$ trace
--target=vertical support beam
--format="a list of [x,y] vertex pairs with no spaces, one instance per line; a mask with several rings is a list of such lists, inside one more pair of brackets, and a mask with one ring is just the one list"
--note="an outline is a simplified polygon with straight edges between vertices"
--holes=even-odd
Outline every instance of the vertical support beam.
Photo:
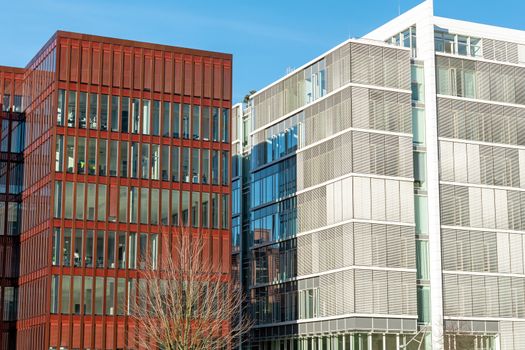
[[427,143],[428,203],[429,245],[431,300],[432,350],[443,350],[444,345],[443,336],[442,264],[441,259],[440,201],[439,194],[439,167],[437,121],[436,73],[433,15],[433,0],[427,0],[424,4],[425,8],[424,12],[418,19],[416,23],[418,46],[417,51],[418,59],[424,61],[425,96],[426,137]]

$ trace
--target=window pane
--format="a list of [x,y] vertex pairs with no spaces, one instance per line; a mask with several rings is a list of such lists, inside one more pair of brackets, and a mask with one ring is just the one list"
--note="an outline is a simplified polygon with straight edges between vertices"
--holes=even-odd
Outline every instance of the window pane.
[[59,265],[60,253],[60,241],[61,237],[59,228],[54,228],[53,232],[52,243],[52,264],[53,266],[57,266]]
[[183,138],[188,139],[190,134],[190,105],[184,103],[183,107],[182,126]]
[[61,218],[61,214],[62,196],[62,182],[60,181],[55,181],[54,200],[54,214],[55,218]]
[[140,222],[143,224],[148,224],[149,220],[148,214],[149,204],[149,189],[147,188],[141,188],[141,202],[140,206],[141,210],[140,215]]
[[94,231],[89,229],[86,233],[86,247],[85,262],[85,266],[88,267],[93,267],[94,247],[95,249],[94,242]]
[[71,256],[72,242],[71,229],[67,228],[65,228],[64,230],[63,228],[64,235],[63,242],[62,263],[63,266],[71,266]]
[[132,99],[132,107],[131,128],[131,132],[133,133],[137,133],[139,132],[140,114],[140,100],[138,99]]
[[153,144],[152,146],[151,144],[151,179],[155,180],[159,180],[160,150],[160,146],[158,145]]
[[114,315],[115,311],[114,297],[115,293],[115,279],[112,277],[107,277],[106,292],[106,315]]
[[97,220],[100,221],[105,221],[106,219],[106,198],[107,186],[103,184],[99,184],[98,187],[98,201]]
[[222,142],[229,142],[229,118],[230,118],[228,109],[222,109]]
[[60,172],[64,171],[63,170],[63,165],[64,159],[63,161],[64,152],[63,147],[64,149],[64,139],[63,135],[57,135],[56,138],[56,156],[55,167],[55,171]]
[[102,277],[96,277],[96,284],[95,289],[96,287],[95,294],[95,314],[98,315],[102,315],[104,302],[103,297],[104,299],[104,278]]
[[229,183],[229,152],[227,151],[223,151],[222,154],[222,162],[221,166],[222,170],[222,185],[228,185]]
[[190,158],[190,152],[189,148],[184,147],[183,149],[182,147],[182,176],[183,182],[190,182],[190,176],[189,172],[190,170],[190,161],[189,156]]
[[111,113],[111,130],[114,131],[118,131],[119,125],[119,103],[120,97],[118,96],[112,96]]
[[192,217],[191,219],[192,223],[192,227],[198,227],[199,225],[199,220],[200,200],[200,193],[198,192],[192,192],[192,202],[191,213]]
[[129,251],[130,249],[129,258],[129,268],[132,269],[136,269],[136,263],[137,243],[137,237],[136,233],[130,233],[129,236]]
[[86,144],[86,140],[83,136],[78,138],[77,151],[77,172],[80,174],[84,174],[86,165],[85,158]]
[[120,144],[120,176],[123,177],[127,177],[128,175],[128,142],[126,141],[121,141]]
[[179,191],[173,189],[172,194],[172,200],[171,211],[172,225],[176,226],[180,226],[179,217],[179,202],[180,200],[179,195]]
[[63,90],[59,90],[58,93],[58,97],[57,116],[57,125],[59,126],[63,126],[64,124],[65,104],[65,91]]
[[189,224],[189,192],[187,191],[183,191],[182,194],[182,202],[181,206],[182,220],[182,225],[184,226],[188,226]]
[[212,141],[218,141],[219,139],[219,110],[217,107],[213,107],[212,110]]
[[179,160],[179,147],[172,147],[172,151],[171,149],[172,155],[171,167],[172,169],[172,181],[177,182],[179,181],[179,169],[180,165]]
[[164,181],[169,181],[169,152],[169,146],[167,145],[162,145],[161,148],[161,179]]
[[202,118],[201,116],[202,124],[202,139],[205,140],[209,140],[210,134],[210,107],[202,107]]
[[87,197],[87,220],[91,220],[89,221],[95,220],[95,204],[96,188],[96,184],[91,184],[90,182],[87,187],[87,192],[88,190]]
[[91,315],[93,311],[92,309],[93,305],[92,301],[93,283],[93,277],[87,276],[84,279],[84,314],[87,315]]
[[129,97],[122,97],[121,116],[121,132],[129,132]]
[[156,135],[156,136],[160,135],[160,101],[153,101],[153,110],[151,122],[152,124],[152,135]]
[[136,187],[131,187],[130,192],[130,222],[133,223],[137,223],[138,209],[138,191]]
[[142,133],[148,135],[150,134],[150,127],[151,123],[150,116],[151,111],[150,108],[151,102],[148,100],[142,100],[143,104],[142,123]]
[[101,104],[100,113],[100,129],[103,130],[107,130],[108,124],[108,118],[109,106],[108,108],[109,100],[109,96],[107,95],[101,95],[100,104]]
[[98,111],[98,97],[100,97],[96,94],[89,94],[89,127],[92,129],[97,129]]
[[87,160],[88,166],[87,164],[88,170],[88,174],[91,175],[96,175],[96,157],[97,159],[96,144],[97,140],[93,138],[89,139],[88,140],[87,156]]
[[139,147],[138,143],[132,142],[131,145],[131,162],[130,160],[131,169],[130,174],[132,178],[137,178],[138,176],[138,157]]
[[77,183],[76,186],[76,219],[81,220],[85,219],[84,218],[84,209],[85,191],[84,193],[85,185],[82,183]]
[[171,125],[173,137],[179,138],[180,136],[180,104],[176,103],[175,102],[172,106],[172,121]]
[[148,144],[144,144],[143,142],[141,149],[141,176],[144,180],[149,178],[149,163],[150,155],[149,153],[150,149],[150,145]]
[[171,136],[170,135],[170,112],[169,107],[170,109],[170,103],[168,102],[163,102],[162,117],[162,136],[167,137]]
[[119,222],[123,223],[127,222],[127,217],[128,197],[128,188],[124,186],[120,186],[119,195]]
[[199,177],[200,179],[199,170],[199,160],[200,162],[199,155],[199,149],[192,149],[192,182],[195,183],[199,183]]
[[72,91],[70,91],[68,95],[68,127],[75,127],[76,117],[76,92]]
[[208,184],[209,182],[209,161],[210,163],[209,154],[209,150],[203,148],[202,153],[202,183],[204,184]]
[[124,232],[119,232],[118,237],[117,248],[118,268],[123,269],[126,267],[126,262],[127,258],[126,256],[127,248],[126,237],[126,233]]
[[104,235],[104,231],[97,231],[96,248],[96,257],[97,255],[96,262],[96,267],[104,267],[105,247]]
[[71,136],[67,136],[66,153],[66,170],[69,174],[74,172],[74,163],[75,165],[74,157],[75,145],[74,147],[75,138]]
[[80,308],[81,302],[82,282],[82,277],[80,276],[74,276],[73,279],[73,314],[78,315],[79,315],[81,311]]
[[214,185],[218,185],[219,183],[219,151],[212,150],[212,184]]
[[112,141],[114,140],[110,141],[110,176],[117,176],[117,171],[118,151],[118,141]]
[[200,106],[196,105],[198,106],[193,106],[192,111],[192,127],[193,139],[199,140],[200,136]]
[[107,174],[107,140],[99,140],[98,161],[99,175],[102,176],[106,176]]
[[158,225],[159,219],[159,190],[157,189],[151,189],[151,216],[150,223],[153,225]]
[[86,128],[87,118],[87,93],[83,92],[79,92],[79,128]]
[[65,197],[64,214],[64,218],[68,219],[72,219],[73,217],[73,183],[71,182],[66,182],[64,197]]
[[209,226],[209,193],[202,193],[202,227],[204,228],[208,228]]
[[169,202],[170,198],[169,195],[170,191],[167,189],[163,189],[161,193],[162,197],[161,208],[161,221],[162,225],[168,225],[169,223]]
[[107,252],[107,258],[108,262],[107,264],[108,268],[115,268],[115,247],[116,239],[115,234],[117,234],[113,231],[109,231],[108,233],[107,231],[107,247],[108,245]]
[[63,314],[69,314],[70,312],[70,307],[69,309],[70,303],[70,276],[62,276],[62,286],[61,301],[62,305],[61,312]]
[[212,228],[219,228],[219,195],[216,193],[212,193]]
[[225,229],[229,228],[229,221],[230,217],[229,208],[229,195],[225,193],[222,197],[221,213],[222,215],[222,228]]

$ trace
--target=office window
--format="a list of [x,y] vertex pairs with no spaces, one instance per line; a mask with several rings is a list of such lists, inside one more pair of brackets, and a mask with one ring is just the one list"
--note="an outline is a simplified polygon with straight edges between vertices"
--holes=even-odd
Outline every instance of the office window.
[[182,191],[181,209],[182,225],[183,226],[188,226],[189,224],[189,209],[190,211],[189,204],[189,192],[187,191]]
[[420,145],[425,145],[425,140],[426,133],[425,129],[426,127],[425,114],[425,110],[417,108],[412,108],[412,113],[413,137],[413,143]]
[[229,209],[229,196],[228,194],[224,194],[222,195],[222,199],[221,212],[222,216],[221,220],[223,229],[228,229],[229,227],[230,214]]
[[118,278],[117,281],[117,315],[125,315],[126,305],[126,279],[124,278]]
[[150,224],[154,225],[158,225],[159,221],[159,189],[151,189],[151,202],[150,200],[151,206],[151,213]]
[[153,106],[151,122],[151,129],[152,127],[151,134],[159,137],[160,133],[160,125],[161,121],[160,114],[160,108],[161,104],[160,101],[153,101]]
[[61,172],[63,171],[63,167],[64,159],[63,160],[64,152],[64,139],[63,135],[57,135],[56,138],[56,150],[55,171],[57,172]]
[[177,190],[173,190],[171,200],[172,200],[171,209],[171,222],[173,226],[180,226],[179,206],[180,200],[179,195],[179,191]]
[[85,266],[88,267],[93,267],[93,259],[95,255],[94,235],[94,231],[92,230],[87,230],[86,233],[86,237],[85,252],[86,250],[85,257]]
[[229,183],[229,152],[227,151],[223,151],[222,154],[222,162],[221,166],[222,172],[222,185],[228,185]]
[[85,219],[84,218],[84,206],[85,194],[84,190],[85,186],[84,183],[77,183],[76,186],[76,219],[81,220]]
[[193,139],[198,140],[200,137],[200,106],[196,106],[194,105],[192,109],[192,129]]
[[93,311],[92,292],[93,294],[93,277],[89,276],[85,276],[84,279],[84,314],[87,315],[91,315]]
[[180,104],[176,103],[173,103],[172,108],[172,121],[171,125],[173,137],[178,138],[180,137]]
[[161,155],[160,159],[161,165],[161,179],[164,181],[169,181],[170,172],[169,163],[169,150],[170,146],[168,145],[162,145],[161,148]]
[[130,233],[129,236],[129,252],[130,250],[129,257],[129,268],[132,269],[136,269],[137,253],[137,234],[135,233]]
[[127,177],[128,175],[128,142],[126,141],[121,141],[120,144],[120,176],[123,177]]
[[73,279],[73,308],[72,313],[78,316],[81,312],[80,307],[81,306],[82,278],[81,276],[75,276],[71,279]]
[[96,267],[97,267],[101,268],[105,266],[104,258],[105,258],[105,239],[104,231],[97,231],[96,242]]
[[108,126],[109,100],[109,96],[107,95],[101,95],[100,102],[101,107],[100,110],[100,129],[103,130],[107,130]]
[[172,177],[172,181],[177,182],[179,181],[180,164],[179,161],[179,147],[172,147],[171,152],[172,159],[171,162]]
[[87,122],[87,93],[83,92],[79,92],[79,128],[86,128]]
[[470,55],[474,57],[481,57],[482,55],[481,43],[481,39],[472,37],[470,37]]
[[142,179],[148,179],[149,177],[150,157],[149,150],[150,152],[150,145],[148,144],[143,143],[141,149],[141,175]]
[[59,265],[61,240],[60,229],[58,228],[54,228],[53,230],[52,243],[52,264],[53,266],[57,266]]
[[209,207],[210,209],[209,200],[209,193],[202,193],[202,207],[201,211],[202,219],[202,225],[200,225],[204,228],[209,228]]
[[[119,103],[120,97],[118,96],[112,96],[111,103],[111,131],[118,131],[119,129]],[[127,132],[127,127],[126,130],[122,130]],[[125,98],[123,98],[123,102]],[[121,117],[124,118],[124,116]]]
[[212,218],[211,220],[212,224],[212,228],[217,229],[219,228],[219,194],[215,193],[212,193],[212,211],[211,209],[212,214]]
[[92,129],[97,129],[98,113],[98,102],[99,96],[96,94],[91,93],[90,95],[89,93],[89,128]]
[[427,324],[430,323],[430,287],[426,286],[417,286],[417,294],[418,322]]
[[65,182],[65,188],[64,199],[65,197],[64,206],[64,218],[67,219],[72,219],[73,217],[73,183],[71,182]]
[[133,223],[137,223],[138,221],[138,217],[137,219],[138,213],[138,194],[139,196],[138,189],[135,187],[131,187],[130,190],[130,198],[129,202],[130,210],[130,222]]
[[212,141],[219,141],[219,108],[215,107],[213,107],[212,110]]
[[68,110],[67,114],[68,122],[68,127],[75,127],[76,121],[76,92],[74,91],[69,91],[68,98]]
[[119,222],[123,223],[127,222],[128,202],[128,188],[124,186],[120,186],[119,189]]
[[182,119],[182,128],[183,138],[188,139],[190,138],[190,105],[186,104],[183,104]]
[[124,232],[119,232],[118,234],[117,249],[117,263],[118,268],[123,269],[126,267],[126,260],[127,244],[126,233]]
[[190,149],[183,146],[182,151],[182,178],[183,182],[190,182],[190,173],[189,175],[190,167]]
[[107,233],[107,267],[110,268],[115,268],[115,248],[116,240],[115,233],[114,231],[110,231],[108,232]]
[[88,174],[91,175],[96,175],[96,160],[97,156],[96,147],[97,140],[92,138],[87,140],[88,145],[87,148],[87,166]]
[[201,168],[202,176],[202,183],[204,184],[208,184],[209,182],[209,175],[210,177],[209,170],[209,163],[210,161],[209,156],[209,152],[211,152],[207,149],[204,149],[200,152],[202,152],[202,164]]
[[159,176],[160,158],[160,146],[158,145],[153,144],[152,146],[151,144],[151,179],[155,180],[159,180]]
[[199,156],[200,154],[199,149],[192,149],[192,182],[195,183],[199,183],[199,177],[200,179],[199,170],[199,163],[200,159]]
[[417,279],[424,280],[429,280],[429,258],[428,241],[424,240],[416,240],[416,247]]
[[71,229],[69,228],[64,228],[63,231],[63,244],[62,261],[62,265],[66,267],[72,266],[71,265],[71,256],[72,242]]
[[66,149],[66,170],[69,174],[74,172],[75,158],[75,154],[74,156],[75,150],[75,138],[71,136],[67,136]]
[[170,191],[167,189],[162,189],[161,196],[161,224],[164,225],[168,225],[169,223],[169,204],[170,196],[169,198]]
[[[61,89],[58,91],[58,95],[57,116],[57,126],[63,126],[64,124],[65,104],[65,91]],[[6,105],[4,105],[5,109]]]
[[142,100],[143,105],[142,116],[142,134],[150,135],[151,131],[151,117],[150,119],[151,113],[151,101],[147,100]]
[[229,110],[227,109],[222,109],[222,142],[229,142],[229,124],[230,117]]
[[171,136],[170,135],[170,103],[168,102],[163,102],[162,107],[162,136],[167,137]]
[[99,140],[98,159],[98,163],[99,175],[102,176],[106,176],[107,174],[107,140]]
[[61,313],[64,314],[69,314],[70,312],[70,276],[62,276],[62,282],[61,301],[62,305],[61,309]]
[[158,235],[156,234],[151,234],[150,236],[149,249],[149,258],[151,262],[151,267],[154,271],[155,270],[157,269],[158,259]]
[[95,212],[96,188],[96,184],[89,183],[87,186],[87,192],[88,190],[87,197],[87,220],[91,221],[95,220]]
[[96,277],[95,280],[95,315],[101,315],[103,314],[104,290],[104,278],[102,277]]
[[75,232],[74,245],[73,262],[75,267],[79,267],[83,265],[83,230],[79,229],[76,229]]
[[207,141],[208,139],[209,141],[210,133],[210,107],[205,106],[203,107],[202,108],[202,118],[201,116],[202,124],[202,139]]
[[[107,186],[103,184],[99,184],[98,187],[98,201],[97,220],[100,221],[105,221],[106,217],[106,204]],[[110,198],[111,201],[114,201],[114,198]]]
[[110,143],[110,176],[117,176],[118,146],[118,141],[115,141],[111,140]]
[[200,193],[198,192],[192,192],[191,214],[191,218],[192,226],[193,227],[195,228],[199,226],[199,220],[200,200]]
[[132,104],[131,129],[131,133],[135,133],[135,134],[139,132],[140,118],[140,100],[138,99],[132,99]]
[[138,162],[139,144],[132,141],[131,146],[130,167],[130,176],[133,178],[138,178]]
[[120,124],[121,128],[121,132],[125,132],[125,133],[129,132],[129,105],[130,101],[129,97],[122,97],[121,116],[121,122]]
[[62,196],[62,182],[60,181],[55,181],[54,200],[54,217],[57,218],[61,218],[61,214]]
[[78,174],[85,174],[86,163],[85,158],[86,144],[86,140],[83,136],[78,138],[77,151],[77,170]]
[[51,284],[51,298],[50,313],[52,314],[56,314],[58,313],[59,301],[59,293],[60,295],[59,286],[59,276],[55,275],[52,275]]
[[212,170],[211,168],[212,174],[212,184],[214,185],[218,185],[219,183],[219,151],[213,150],[212,151]]
[[141,195],[141,199],[140,209],[141,207],[140,214],[140,222],[143,224],[148,224],[149,222],[149,211],[148,213],[149,205],[149,189],[147,188],[142,188],[140,189]]
[[468,54],[469,47],[468,42],[468,37],[459,35],[457,36],[458,44],[458,54],[463,56],[467,56]]

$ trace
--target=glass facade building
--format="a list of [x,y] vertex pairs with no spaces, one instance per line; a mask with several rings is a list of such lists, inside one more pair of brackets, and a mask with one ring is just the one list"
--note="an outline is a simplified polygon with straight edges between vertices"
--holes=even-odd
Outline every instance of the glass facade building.
[[2,105],[0,180],[0,349],[137,349],[137,330],[130,314],[130,305],[136,301],[141,270],[149,266],[156,269],[163,254],[170,254],[169,242],[183,230],[204,236],[205,252],[226,280],[230,278],[231,234],[231,92],[232,56],[225,54],[58,31],[24,69],[0,68],[0,94]]
[[256,324],[246,344],[249,349],[381,350],[402,349],[468,350],[525,349],[525,246],[523,221],[525,168],[525,32],[433,16],[433,1],[426,1],[361,38],[347,41],[250,96],[247,103],[233,106],[233,151],[237,172],[233,172],[234,224],[233,265],[249,297],[247,303]]

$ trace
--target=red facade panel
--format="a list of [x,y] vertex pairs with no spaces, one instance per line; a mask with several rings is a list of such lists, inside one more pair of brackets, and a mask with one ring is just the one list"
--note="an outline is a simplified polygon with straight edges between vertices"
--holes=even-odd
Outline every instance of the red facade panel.
[[[128,298],[133,296],[145,259],[169,253],[159,248],[183,229],[205,237],[205,257],[229,279],[230,267],[230,157],[231,55],[70,33],[58,32],[19,75],[18,86],[13,76],[7,80],[0,69],[0,98],[8,97],[9,104],[16,108],[22,81],[30,89],[22,116],[26,119],[26,148],[11,149],[23,154],[4,165],[0,156],[0,188],[3,174],[7,174],[7,185],[21,192],[22,186],[12,185],[8,177],[24,159],[23,192],[4,198],[0,193],[0,227],[12,228],[14,224],[8,220],[1,224],[3,209],[7,218],[16,208],[1,203],[24,202],[24,210],[20,215],[20,233],[17,237],[23,258],[14,264],[7,263],[15,256],[11,239],[0,236],[0,258],[4,262],[0,277],[0,286],[16,287],[20,306],[16,313],[18,324],[12,323],[12,343],[19,349],[95,348],[100,349],[137,349],[134,325],[128,314]],[[9,141],[17,135],[18,119],[15,113],[5,114]],[[20,275],[6,280],[5,266],[20,268]],[[4,303],[0,292],[0,316]],[[0,136],[0,154],[4,139]]]

